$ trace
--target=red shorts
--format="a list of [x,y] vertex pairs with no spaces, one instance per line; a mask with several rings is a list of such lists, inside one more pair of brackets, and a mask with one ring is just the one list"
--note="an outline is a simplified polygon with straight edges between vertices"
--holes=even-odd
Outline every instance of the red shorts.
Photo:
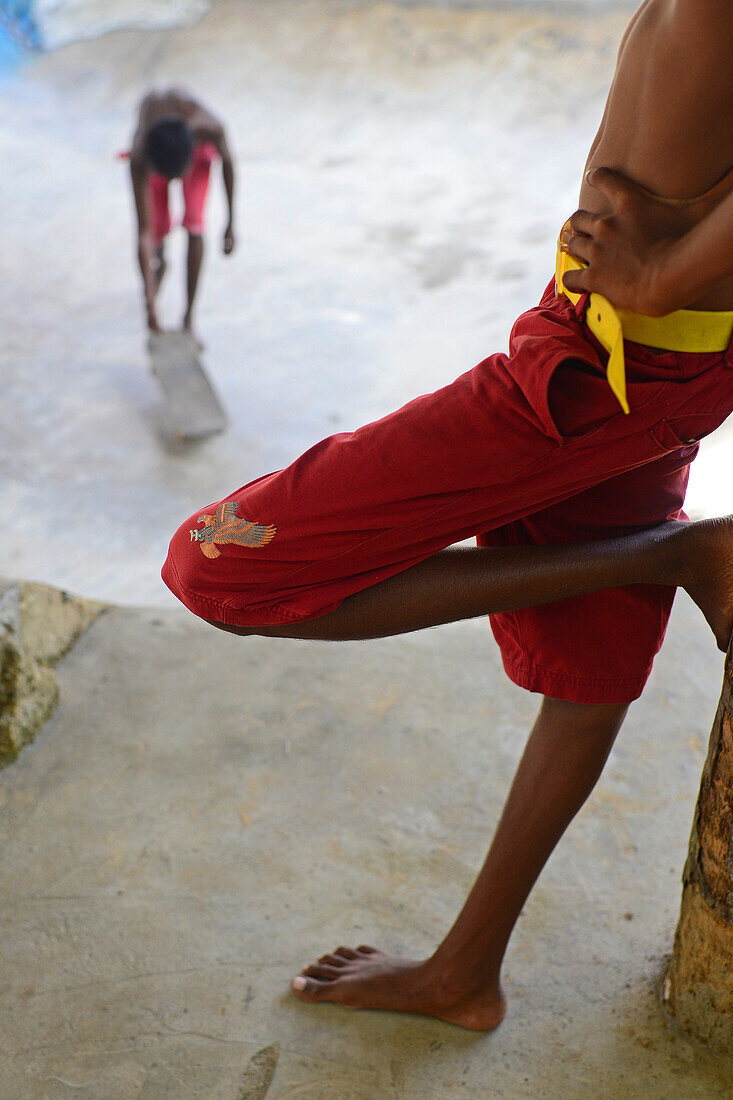
[[[191,234],[202,235],[204,227],[204,209],[211,165],[218,153],[214,143],[207,142],[197,146],[194,151],[190,167],[182,178],[182,184],[185,207],[185,212],[182,224]],[[168,197],[169,179],[153,171],[148,178],[151,225],[155,246],[159,247],[171,228]]]
[[[697,451],[697,440],[717,428],[733,408],[733,347],[721,353],[655,353],[638,344],[624,344],[631,415],[622,413],[605,379],[606,354],[581,322],[584,298],[575,307],[556,295],[551,282],[539,306],[522,315],[512,329],[509,354],[495,354],[439,391],[418,398],[375,423],[321,441],[284,470],[266,475],[195,513],[173,536],[162,579],[189,609],[203,618],[246,627],[294,623],[318,617],[336,608],[345,597],[400,572],[453,543],[477,534],[479,544],[549,543],[610,537],[681,517],[689,466]],[[551,696],[586,703],[626,703],[639,696],[664,635],[674,593],[669,587],[636,585],[490,618],[508,673],[518,684]]]

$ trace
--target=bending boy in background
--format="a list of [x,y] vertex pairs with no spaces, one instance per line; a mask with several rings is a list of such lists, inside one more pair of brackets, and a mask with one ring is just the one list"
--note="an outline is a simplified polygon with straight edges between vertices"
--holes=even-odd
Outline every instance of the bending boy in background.
[[223,253],[228,256],[234,248],[233,209],[234,169],[223,125],[209,110],[186,92],[172,89],[148,93],[140,104],[138,122],[130,155],[130,169],[138,223],[138,256],[143,280],[148,330],[160,331],[154,302],[166,269],[164,241],[171,228],[169,205],[169,184],[172,179],[181,179],[186,212],[182,223],[188,234],[187,275],[187,303],[182,325],[202,347],[193,333],[193,310],[203,255],[204,210],[211,164],[217,157],[221,158],[223,178],[228,204],[228,220],[223,239]]

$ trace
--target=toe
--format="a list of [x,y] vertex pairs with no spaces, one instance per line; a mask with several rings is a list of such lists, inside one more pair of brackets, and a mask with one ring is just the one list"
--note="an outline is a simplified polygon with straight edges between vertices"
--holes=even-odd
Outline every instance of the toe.
[[343,957],[333,954],[327,954],[318,958],[318,962],[322,964],[328,964],[333,966],[344,967],[347,965],[347,960]]
[[307,978],[300,975],[293,978],[291,985],[291,989],[294,994],[300,998],[307,1001],[316,1001],[323,1000],[329,989],[329,983],[320,981],[313,978]]
[[305,975],[327,981],[332,981],[341,976],[342,972],[340,968],[328,965],[314,964],[304,968],[302,973]]
[[357,948],[357,952],[361,954],[369,954],[376,953],[377,949],[371,946],[367,945],[361,945]]
[[358,956],[356,951],[351,948],[343,946],[339,946],[334,953],[336,955],[341,956],[346,959],[351,960],[356,959]]

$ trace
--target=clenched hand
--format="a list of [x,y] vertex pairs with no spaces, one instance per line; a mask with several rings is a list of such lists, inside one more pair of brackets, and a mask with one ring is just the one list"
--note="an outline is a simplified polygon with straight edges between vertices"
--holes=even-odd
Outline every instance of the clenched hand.
[[615,306],[651,316],[660,316],[684,305],[673,303],[667,291],[662,289],[665,282],[662,276],[676,241],[671,238],[659,238],[660,212],[669,207],[667,203],[611,169],[598,168],[587,173],[587,182],[605,195],[612,213],[601,215],[580,209],[570,218],[570,228],[565,232],[562,243],[569,253],[588,264],[587,268],[566,273],[564,280],[567,289],[577,292],[596,291],[608,298]]

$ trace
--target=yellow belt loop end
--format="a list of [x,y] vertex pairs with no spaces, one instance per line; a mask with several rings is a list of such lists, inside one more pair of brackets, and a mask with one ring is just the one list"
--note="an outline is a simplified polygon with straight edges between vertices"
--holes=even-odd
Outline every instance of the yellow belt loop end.
[[585,317],[587,326],[609,354],[606,370],[608,383],[625,414],[630,413],[627,397],[624,351],[624,333],[622,323],[615,308],[609,300],[602,295],[595,292],[590,295]]
[[626,388],[625,363],[623,349],[623,336],[622,332],[614,343],[609,355],[607,370],[607,378],[610,387],[625,414],[630,414],[630,409],[627,398]]
[[[625,414],[629,414],[630,410],[627,399],[623,342],[624,336],[621,320],[613,305],[603,296],[595,292],[590,294],[584,318],[586,325],[609,354],[607,369],[607,381]],[[556,256],[556,292],[562,294],[576,305],[582,295],[565,289],[563,281],[564,274],[569,270],[576,270],[585,267],[584,263],[571,256],[561,246],[560,241],[568,224],[567,222],[560,234]]]

